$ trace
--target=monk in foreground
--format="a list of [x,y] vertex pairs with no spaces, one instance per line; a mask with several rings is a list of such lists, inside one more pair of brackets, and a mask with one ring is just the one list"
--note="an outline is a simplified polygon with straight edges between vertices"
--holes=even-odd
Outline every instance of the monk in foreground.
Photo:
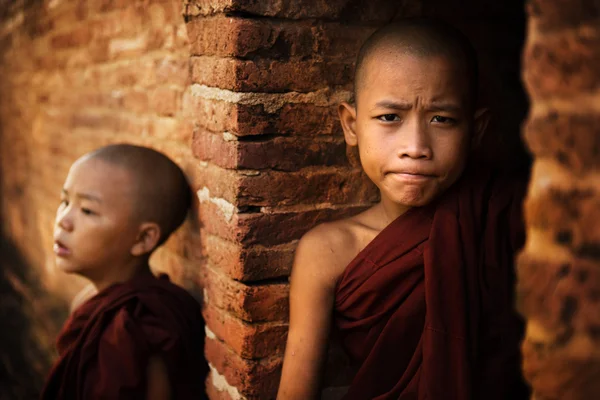
[[476,54],[467,39],[455,29],[437,21],[414,19],[391,24],[374,33],[361,48],[356,65],[354,102],[340,104],[339,113],[347,145],[357,146],[363,170],[380,190],[381,201],[357,216],[320,225],[307,233],[298,244],[291,279],[289,332],[278,399],[320,399],[321,379],[331,332],[335,330],[354,367],[354,376],[345,399],[417,399],[421,400],[528,399],[528,389],[521,381],[519,344],[523,327],[513,308],[513,256],[525,241],[521,209],[526,179],[511,179],[470,163],[471,153],[488,124],[488,110],[478,107]]
[[56,217],[54,250],[58,267],[64,271],[86,277],[92,283],[75,302],[73,312],[60,333],[57,343],[59,358],[50,373],[42,394],[42,399],[52,400],[67,399],[205,399],[204,381],[209,370],[203,354],[204,325],[199,303],[183,289],[170,282],[166,275],[155,277],[149,267],[148,258],[183,222],[190,206],[191,192],[183,173],[175,163],[162,154],[148,148],[120,144],[105,147],[84,156],[73,164],[66,179]]

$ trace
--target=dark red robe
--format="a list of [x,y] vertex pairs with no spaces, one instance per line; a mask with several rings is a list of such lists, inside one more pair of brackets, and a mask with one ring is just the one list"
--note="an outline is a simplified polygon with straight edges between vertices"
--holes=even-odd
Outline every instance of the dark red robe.
[[513,261],[515,253],[525,243],[521,209],[525,184],[498,179],[489,172],[479,171],[462,178],[435,202],[425,207],[411,209],[388,226],[348,265],[337,285],[334,320],[344,347],[356,366],[356,373],[346,399],[428,399],[432,400],[497,399],[527,399],[527,389],[520,378],[520,359],[519,344],[522,333],[522,322],[515,313],[513,303]]
[[67,399],[81,400],[100,399],[145,399],[147,385],[146,374],[149,357],[156,355],[161,357],[167,368],[173,399],[206,399],[204,387],[208,368],[203,352],[204,325],[200,307],[194,298],[183,289],[171,283],[165,275],[158,278],[147,274],[138,276],[125,283],[113,285],[95,296],[79,307],[69,318],[59,336],[57,343],[59,358],[51,371],[42,394],[42,399],[52,400]]

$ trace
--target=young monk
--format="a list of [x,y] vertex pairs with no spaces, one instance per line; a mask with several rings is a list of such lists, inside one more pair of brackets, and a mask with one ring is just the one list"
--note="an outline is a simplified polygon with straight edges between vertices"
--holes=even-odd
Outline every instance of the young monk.
[[453,28],[436,21],[417,19],[390,24],[373,34],[361,48],[356,65],[354,104],[344,103],[338,107],[347,145],[357,146],[363,170],[380,189],[381,201],[359,215],[315,227],[299,241],[292,272],[290,299],[290,327],[278,399],[319,399],[322,372],[331,329],[335,329],[356,370],[346,399],[427,399],[431,400],[474,399],[527,399],[527,391],[520,381],[519,343],[521,327],[512,305],[513,256],[524,240],[521,212],[524,185],[501,179],[485,169],[468,165],[470,150],[486,128],[489,113],[477,105],[477,56],[466,38]]
[[57,266],[65,272],[79,275],[91,280],[91,285],[78,300],[74,311],[60,333],[57,343],[59,358],[51,371],[42,394],[42,399],[205,399],[204,382],[208,368],[203,356],[204,325],[199,304],[183,289],[171,283],[167,276],[153,277],[148,264],[149,257],[185,219],[191,200],[191,192],[184,175],[177,165],[164,155],[148,148],[119,144],[104,147],[82,157],[73,164],[66,179],[56,217],[54,250]]

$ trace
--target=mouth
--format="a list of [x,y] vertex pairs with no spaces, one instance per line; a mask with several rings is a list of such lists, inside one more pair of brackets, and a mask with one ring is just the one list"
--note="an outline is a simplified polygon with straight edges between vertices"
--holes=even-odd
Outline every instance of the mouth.
[[403,181],[412,182],[420,182],[429,180],[434,178],[434,175],[415,172],[390,172],[386,175],[389,175],[396,179]]
[[65,257],[71,254],[71,250],[61,242],[59,240],[55,240],[53,248],[53,250],[56,256],[61,257]]

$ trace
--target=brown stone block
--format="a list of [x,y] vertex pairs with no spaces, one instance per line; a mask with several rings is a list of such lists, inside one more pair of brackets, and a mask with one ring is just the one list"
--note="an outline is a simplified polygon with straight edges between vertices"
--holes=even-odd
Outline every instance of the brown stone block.
[[332,23],[301,21],[287,21],[229,17],[220,14],[215,16],[193,18],[187,25],[189,35],[192,41],[192,55],[207,55],[223,57],[253,58],[260,57],[276,60],[284,60],[295,58],[317,57],[325,60],[337,58],[353,61],[360,45],[375,28],[367,27],[343,25],[336,23]]
[[226,344],[214,339],[207,338],[205,346],[205,353],[209,362],[217,371],[221,375],[225,378],[227,384],[235,388],[245,397],[249,400],[259,400],[274,399],[278,388],[281,371],[282,359],[279,357],[274,357],[257,360],[248,360],[242,358],[229,348]]
[[[265,106],[261,104],[243,104],[220,100],[208,99],[186,92],[184,96],[184,109],[185,113],[196,120],[199,126],[203,127],[213,132],[221,133],[225,131],[240,136],[267,134],[308,136],[323,135],[341,135],[341,130],[335,106],[321,106],[310,103],[286,103],[276,110],[265,110]],[[297,121],[302,121],[301,125]]]
[[530,149],[537,157],[552,158],[574,173],[580,175],[600,167],[600,114],[585,113],[569,114],[554,110],[544,115],[530,118],[524,126],[524,134]]
[[360,169],[336,168],[310,168],[291,173],[275,171],[264,171],[241,177],[238,204],[243,205],[266,206],[276,207],[303,204],[327,203],[334,204],[370,204],[378,200],[378,190]]
[[210,192],[210,196],[223,199],[235,206],[239,185],[240,176],[237,171],[224,169],[211,164],[201,165],[196,158],[194,162],[190,164],[187,173],[190,178],[190,182],[193,190],[197,191],[204,188],[208,188]]
[[163,116],[173,116],[177,114],[180,109],[183,92],[182,89],[167,87],[156,87],[148,91],[149,106],[149,110]]
[[247,169],[273,169],[281,171],[295,171],[308,166],[325,165],[323,166],[343,165],[347,164],[345,152],[345,143],[343,138],[326,138],[322,139],[291,137],[278,137],[270,139],[257,141],[241,141],[234,137],[227,140],[221,135],[199,130],[195,130],[193,145],[194,155],[200,159],[211,162],[224,168]]
[[556,262],[539,260],[533,254],[523,253],[518,257],[517,266],[518,281],[517,290],[518,307],[521,313],[542,326],[549,334],[543,345],[549,348],[566,346],[572,339],[573,335],[586,336],[594,343],[600,343],[600,270],[595,262],[574,257],[563,262]]
[[295,243],[292,243],[274,247],[253,246],[247,247],[228,241],[216,236],[205,233],[202,237],[203,254],[210,259],[211,265],[217,268],[231,278],[238,281],[245,282],[259,281],[269,279],[285,277],[289,275],[293,262],[295,247]]
[[206,302],[215,307],[226,310],[238,318],[248,322],[287,321],[289,312],[288,301],[289,284],[285,283],[276,283],[258,284],[249,286],[231,279],[216,269],[206,266],[202,271],[202,281],[205,282]]
[[534,98],[540,98],[558,96],[574,96],[595,91],[600,87],[600,71],[597,67],[600,63],[600,26],[596,26],[578,30],[571,30],[563,34],[551,35],[538,35],[537,40],[529,42],[525,48],[524,57],[525,64],[524,77],[530,95]]
[[62,49],[71,48],[82,47],[88,44],[92,37],[91,31],[89,26],[85,25],[81,25],[71,30],[53,35],[50,40],[52,47],[56,49]]
[[190,81],[189,66],[189,58],[186,56],[161,56],[152,61],[153,82],[159,85],[163,84],[172,85],[179,87],[184,87],[188,85]]
[[284,212],[271,214],[253,213],[239,215],[237,229],[239,241],[248,245],[260,244],[265,246],[269,246],[287,243],[300,238],[306,231],[320,223],[337,219],[355,214],[365,209],[367,206],[352,206],[336,209],[321,209],[302,212]]
[[529,15],[536,23],[537,28],[542,31],[558,30],[570,27],[575,27],[586,24],[596,25],[600,24],[600,2],[593,0],[529,0],[527,4],[526,8]]
[[594,188],[573,186],[569,188],[560,188],[548,185],[535,196],[528,198],[525,203],[525,215],[529,227],[543,230],[551,234],[556,244],[567,248],[579,257],[596,261],[600,261],[600,226],[597,222],[600,218],[600,198]]
[[260,59],[254,60],[242,60],[229,58],[203,57],[192,57],[191,61],[192,69],[192,81],[199,84],[236,91],[247,92],[279,92],[288,91],[307,92],[325,88],[335,87],[349,88],[353,73],[353,67],[347,63],[335,61],[325,62],[316,60],[302,61],[281,61]]
[[243,0],[188,0],[186,6],[186,15],[208,15],[222,12],[227,13],[241,12],[265,16],[292,19],[320,18],[329,19],[341,19],[351,21],[376,22],[384,22],[396,15],[414,15],[420,8],[421,3],[414,0],[406,0],[394,2],[383,0],[377,0],[366,2],[351,0],[310,0],[301,3],[293,0],[287,0],[281,1],[269,0],[257,2],[250,2]]
[[249,324],[233,316],[224,310],[216,308],[210,305],[205,305],[203,311],[204,318],[207,326],[217,337],[243,358],[252,359],[261,358],[269,356],[282,356],[285,346],[288,326],[284,323],[259,323]]
[[586,400],[595,398],[595,394],[600,393],[600,381],[598,377],[600,373],[600,361],[596,359],[581,360],[570,356],[563,351],[550,350],[527,338],[522,344],[523,364],[523,372],[525,377],[534,388],[533,399],[559,399]]

